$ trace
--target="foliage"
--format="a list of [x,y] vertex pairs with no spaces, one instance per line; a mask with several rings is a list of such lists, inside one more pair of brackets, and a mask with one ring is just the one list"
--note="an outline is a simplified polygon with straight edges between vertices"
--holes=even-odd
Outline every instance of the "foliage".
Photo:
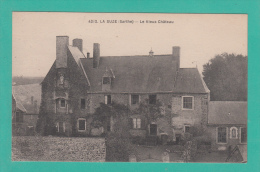
[[202,73],[204,77],[203,79],[211,92],[211,100],[216,101],[247,101],[247,56],[231,54],[223,53],[225,54],[217,55],[207,63],[203,65],[203,71]]
[[36,125],[36,132],[40,134],[40,135],[44,135],[45,131],[46,119],[45,113],[46,114],[45,108],[46,110],[45,102],[42,100],[44,99],[42,99],[39,112],[38,119]]
[[204,135],[205,133],[202,126],[198,125],[193,125],[195,126],[191,126],[189,131],[190,135],[191,133],[193,137],[196,137]]
[[102,103],[101,103],[100,107],[96,109],[96,111],[94,115],[95,119],[92,125],[97,125],[99,120],[102,124],[106,122],[105,118],[110,118],[111,115],[113,118],[114,123],[113,128],[113,132],[111,132],[107,133],[106,138],[106,161],[113,162],[119,162],[117,161],[127,162],[129,158],[129,155],[134,151],[134,147],[131,143],[131,137],[129,132],[130,130],[129,121],[128,123],[129,119],[130,112],[127,106],[122,105],[114,103],[111,105],[106,105]]
[[197,144],[195,139],[190,140],[192,141],[187,141],[185,145],[184,146],[184,150],[182,156],[181,156],[184,162],[190,162],[194,160],[196,156],[197,152]]
[[145,119],[146,117],[148,123],[150,123],[156,121],[158,118],[163,117],[162,108],[162,103],[158,100],[156,100],[156,104],[150,104],[149,105],[148,100],[145,101],[140,103],[139,107],[134,111],[134,113],[139,114],[143,116],[145,116]]
[[129,108],[127,106],[113,102],[111,105],[107,105],[103,103],[100,103],[100,106],[97,108],[96,109],[94,114],[93,115],[93,120],[91,124],[93,128],[94,127],[97,128],[105,125],[108,120],[111,116],[116,119],[117,118],[123,116],[124,116],[127,118],[130,116],[131,112]]
[[48,113],[46,111],[46,104],[44,100],[43,101],[43,97],[42,99],[38,118],[36,125],[36,132],[41,135],[51,135],[55,134],[56,130],[53,120],[52,120],[48,117]]

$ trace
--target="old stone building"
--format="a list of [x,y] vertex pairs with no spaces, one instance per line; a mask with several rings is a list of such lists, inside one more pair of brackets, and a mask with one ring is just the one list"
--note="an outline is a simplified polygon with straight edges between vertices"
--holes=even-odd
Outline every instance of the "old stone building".
[[[142,103],[155,104],[159,101],[161,104],[162,113],[163,117],[149,123],[139,114],[133,114],[131,117],[132,124],[131,135],[144,137],[148,135],[152,135],[156,136],[167,135],[168,141],[178,141],[185,136],[185,133],[189,133],[192,127],[204,128],[207,124],[207,119],[208,105],[210,98],[208,89],[200,75],[197,68],[180,68],[180,47],[172,47],[172,53],[163,55],[155,55],[151,50],[148,55],[128,56],[101,56],[100,44],[94,43],[93,47],[93,57],[88,53],[86,57],[82,52],[82,47],[83,41],[80,39],[73,39],[73,45],[69,45],[69,37],[65,36],[56,36],[56,59],[42,83],[42,109],[44,109],[46,116],[53,121],[52,127],[56,134],[79,135],[83,135],[87,136],[91,135],[91,116],[99,106],[101,102],[108,105],[113,102],[126,105],[129,109],[134,110]],[[111,118],[108,124],[101,129],[101,132],[113,131],[113,119]]]
[[208,124],[207,131],[211,139],[211,146],[212,150],[228,150],[230,151],[234,149],[236,145],[247,145],[247,102],[239,101],[211,101],[209,105]]
[[12,131],[13,135],[34,135],[37,121],[38,119],[39,109],[41,101],[41,88],[39,84],[30,84],[26,85],[20,85],[12,86]]

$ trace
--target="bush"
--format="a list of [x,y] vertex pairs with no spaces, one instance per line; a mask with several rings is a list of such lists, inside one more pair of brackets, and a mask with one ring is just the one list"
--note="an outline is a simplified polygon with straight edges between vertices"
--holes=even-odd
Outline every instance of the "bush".
[[128,162],[129,160],[129,155],[134,153],[136,152],[134,146],[133,144],[132,146],[131,139],[132,141],[129,131],[128,123],[128,119],[127,115],[123,115],[123,113],[121,116],[117,116],[117,117],[114,124],[113,132],[111,132],[107,133],[106,138],[106,161],[111,162]]
[[132,138],[132,142],[133,144],[144,145],[145,141],[145,139],[140,136],[137,136]]
[[128,138],[124,137],[120,137],[118,134],[114,133],[109,133],[106,138],[106,161],[109,162],[128,162],[129,160],[129,155],[136,151],[134,151],[134,147],[131,143],[131,140]]

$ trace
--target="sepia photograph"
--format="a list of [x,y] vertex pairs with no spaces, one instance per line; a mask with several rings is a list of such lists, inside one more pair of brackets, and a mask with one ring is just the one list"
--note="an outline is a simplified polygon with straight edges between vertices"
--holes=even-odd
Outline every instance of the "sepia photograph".
[[68,162],[120,162],[193,163],[247,163],[247,143],[248,55],[248,14],[204,14],[148,13],[91,13],[69,12],[12,12],[12,161],[45,161]]

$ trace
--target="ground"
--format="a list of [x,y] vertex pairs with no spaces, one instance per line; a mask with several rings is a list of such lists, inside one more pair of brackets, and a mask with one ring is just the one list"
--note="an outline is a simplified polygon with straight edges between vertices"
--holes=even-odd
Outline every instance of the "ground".
[[[68,159],[66,160],[66,157],[69,158],[76,155],[77,152],[69,152],[68,156],[68,150],[64,150],[62,147],[58,150],[52,149],[54,151],[48,151],[52,145],[50,144],[54,144],[57,142],[53,142],[43,143],[43,142],[41,137],[31,137],[20,139],[20,137],[16,137],[13,141],[12,148],[12,160],[16,161],[68,161]],[[177,145],[163,145],[153,146],[137,145],[133,145],[136,147],[137,151],[136,157],[138,162],[162,162],[162,155],[165,151],[169,153],[169,162],[183,162],[182,157],[181,157],[184,149],[183,146]],[[227,156],[227,152],[211,152],[203,150],[198,150],[196,157],[192,162],[212,162],[221,163],[225,162]],[[65,154],[63,159],[58,159],[55,155],[49,156],[48,153],[54,153],[55,151],[61,154]],[[72,161],[87,161],[87,159],[83,157],[79,158],[75,157]],[[32,143],[28,138],[35,139],[32,145]],[[80,150],[81,153],[87,150]],[[51,138],[53,139],[57,140],[57,138]],[[46,142],[46,139],[43,141]],[[69,138],[72,139],[74,138]]]
[[170,162],[182,162],[182,158],[181,157],[183,148],[181,147],[183,146],[171,146],[167,145],[151,146],[138,146],[137,144],[137,150],[138,154],[136,155],[137,157],[137,161],[144,162],[162,162],[162,154],[165,152],[169,152]]
[[225,163],[225,161],[228,156],[227,152],[223,151],[219,151],[217,152],[204,152],[198,153],[194,162],[209,162],[213,163],[211,162],[220,163]]

